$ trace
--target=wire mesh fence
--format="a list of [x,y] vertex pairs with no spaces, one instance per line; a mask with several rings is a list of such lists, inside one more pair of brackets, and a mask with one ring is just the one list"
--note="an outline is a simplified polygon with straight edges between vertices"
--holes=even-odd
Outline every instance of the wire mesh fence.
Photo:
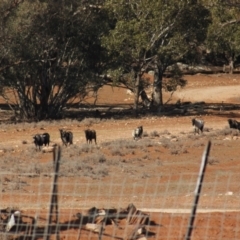
[[[59,171],[55,164],[59,161],[61,169],[61,159],[55,156],[49,167],[48,171],[34,172],[1,172],[0,186],[1,192],[0,198],[1,204],[1,239],[8,239],[143,239],[230,239],[240,239],[240,225],[239,208],[240,198],[239,187],[240,187],[238,174],[230,172],[218,171],[213,174],[206,174],[201,185],[201,194],[197,194],[199,198],[196,203],[197,181],[202,174],[182,172],[172,174],[157,172],[150,176],[146,175],[124,174],[118,173],[107,175],[103,178],[84,176],[66,176]],[[189,224],[192,224],[192,231],[189,236]],[[195,221],[188,221],[193,217]]]

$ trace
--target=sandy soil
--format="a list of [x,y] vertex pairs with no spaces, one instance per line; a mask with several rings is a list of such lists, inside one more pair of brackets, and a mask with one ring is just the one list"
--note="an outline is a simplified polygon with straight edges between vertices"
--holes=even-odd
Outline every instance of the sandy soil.
[[[48,131],[51,136],[51,145],[57,143],[61,144],[58,128],[64,128],[71,130],[74,134],[74,145],[62,149],[62,162],[60,167],[59,190],[60,233],[61,239],[99,239],[98,234],[85,230],[79,231],[79,222],[76,218],[76,213],[92,207],[103,208],[125,208],[130,203],[150,214],[151,225],[147,227],[152,239],[184,239],[187,229],[190,211],[193,203],[195,186],[200,165],[202,153],[208,141],[211,140],[212,146],[194,226],[192,240],[201,239],[240,239],[239,205],[240,199],[240,186],[239,137],[237,131],[230,131],[227,122],[228,118],[240,118],[240,111],[238,107],[240,98],[240,75],[203,75],[185,76],[188,81],[187,87],[176,92],[173,97],[171,103],[175,103],[179,98],[182,102],[205,102],[205,105],[196,110],[190,109],[182,115],[178,108],[174,113],[164,112],[157,115],[152,115],[141,114],[137,120],[127,115],[123,118],[107,118],[103,116],[102,120],[90,118],[37,123],[1,124],[0,165],[2,170],[1,179],[1,201],[2,207],[18,207],[25,215],[39,216],[38,231],[42,232],[46,222],[51,189],[52,175],[52,153],[37,152],[32,142],[32,136],[37,133]],[[129,94],[123,89],[104,87],[99,92],[96,107],[109,106],[116,108],[122,106],[131,108],[133,101],[133,96]],[[112,225],[107,225],[101,239],[124,239],[124,232],[127,228],[126,222],[120,222],[120,229]],[[85,144],[84,130],[88,127],[94,128],[97,132],[98,144],[90,147]],[[191,123],[193,116],[205,120],[205,130],[203,134],[195,135]],[[132,130],[141,124],[144,128],[144,137],[137,141],[133,141],[131,135]],[[3,111],[0,113],[3,118],[8,114]],[[166,102],[169,96],[165,93],[164,98]],[[23,239],[17,234],[17,239]],[[53,233],[51,239],[56,239]],[[89,98],[89,103],[94,100]]]

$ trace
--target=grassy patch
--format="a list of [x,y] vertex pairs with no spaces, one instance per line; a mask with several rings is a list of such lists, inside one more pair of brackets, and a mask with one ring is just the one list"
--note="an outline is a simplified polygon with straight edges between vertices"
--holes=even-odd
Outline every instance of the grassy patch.
[[158,131],[154,130],[155,131],[150,132],[150,136],[153,137],[159,137],[160,135]]

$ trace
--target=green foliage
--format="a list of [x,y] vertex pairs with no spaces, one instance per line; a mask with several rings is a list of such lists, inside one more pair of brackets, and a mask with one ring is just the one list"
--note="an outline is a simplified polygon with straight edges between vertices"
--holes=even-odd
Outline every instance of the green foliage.
[[[230,6],[233,1],[211,0],[187,0],[183,1],[175,0],[99,0],[97,5],[95,0],[86,1],[70,0],[39,0],[35,1],[27,0],[1,0],[0,5],[0,82],[1,94],[7,99],[4,90],[9,87],[15,90],[17,106],[16,111],[22,119],[39,119],[60,117],[64,107],[76,98],[84,99],[90,91],[97,91],[99,87],[105,84],[106,79],[97,77],[106,74],[111,74],[112,84],[123,84],[136,93],[135,100],[137,102],[139,92],[149,85],[148,81],[144,78],[144,74],[150,70],[155,70],[153,93],[161,93],[153,99],[156,105],[162,104],[161,97],[162,89],[173,92],[179,87],[184,87],[186,83],[182,78],[181,72],[175,64],[181,60],[190,64],[199,61],[199,46],[206,46],[212,54],[222,54],[227,60],[231,57],[236,58],[240,55],[240,35],[239,20],[240,8]],[[171,78],[164,82],[162,82],[164,74],[170,65],[172,69]]]
[[[207,29],[211,21],[211,16],[209,10],[199,3],[195,1],[181,1],[171,0],[167,1],[161,0],[148,0],[138,1],[140,0],[122,1],[106,0],[105,7],[115,22],[115,25],[109,33],[102,38],[104,47],[108,50],[109,55],[112,59],[112,64],[108,65],[112,73],[114,69],[121,69],[123,73],[135,72],[134,76],[135,86],[139,88],[141,84],[137,82],[137,76],[142,76],[145,71],[158,69],[159,76],[156,80],[157,84],[154,85],[160,88],[154,92],[162,92],[162,85],[157,83],[162,81],[161,80],[164,73],[168,66],[172,65],[179,61],[183,60],[186,55],[194,49],[205,40],[207,33]],[[166,87],[171,91],[176,88],[176,84],[182,86],[181,79],[174,77],[171,82],[173,87]],[[156,100],[157,104],[161,104],[162,100]],[[161,93],[158,98],[162,96]]]
[[181,70],[180,69],[177,64],[174,64],[171,69],[170,72],[171,77],[166,80],[163,85],[163,88],[168,92],[172,92],[176,91],[178,87],[182,88],[186,86],[187,82],[188,81],[183,79],[183,74]]
[[4,22],[5,38],[10,39],[9,43],[4,45],[6,55],[2,52],[0,57],[5,59],[5,67],[2,72],[2,85],[10,87],[17,90],[18,111],[22,118],[42,120],[40,119],[60,117],[62,110],[66,105],[70,101],[77,97],[84,98],[91,89],[95,91],[102,85],[96,76],[103,70],[104,55],[99,36],[105,32],[108,26],[105,15],[100,9],[90,7],[88,3],[85,5],[76,0],[60,1],[49,1],[33,2],[29,0],[24,2],[15,9],[13,14]]
[[240,54],[240,29],[239,20],[240,8],[229,7],[226,3],[220,0],[213,1],[213,6],[210,6],[209,9],[212,14],[213,21],[208,30],[208,32],[206,44],[213,54],[220,55],[224,56],[227,64],[230,57],[235,58]]

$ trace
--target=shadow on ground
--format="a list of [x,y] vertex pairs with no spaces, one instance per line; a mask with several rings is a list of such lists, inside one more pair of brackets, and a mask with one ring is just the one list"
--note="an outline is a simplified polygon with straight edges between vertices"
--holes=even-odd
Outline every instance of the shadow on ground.
[[[86,118],[95,118],[100,120],[109,119],[113,119],[117,120],[133,118],[150,117],[159,116],[157,117],[165,116],[169,117],[194,116],[198,116],[208,115],[224,117],[231,118],[240,118],[240,104],[220,103],[213,103],[197,102],[195,103],[187,102],[176,104],[167,104],[157,109],[155,108],[149,109],[141,105],[139,107],[137,115],[133,107],[134,106],[128,104],[112,105],[99,105],[94,107],[89,105],[70,105],[63,111],[62,119],[66,118],[71,119],[76,119],[80,122]],[[0,122],[5,123],[14,123],[21,122],[21,120],[16,121],[12,112],[8,105],[4,104],[0,104]]]

